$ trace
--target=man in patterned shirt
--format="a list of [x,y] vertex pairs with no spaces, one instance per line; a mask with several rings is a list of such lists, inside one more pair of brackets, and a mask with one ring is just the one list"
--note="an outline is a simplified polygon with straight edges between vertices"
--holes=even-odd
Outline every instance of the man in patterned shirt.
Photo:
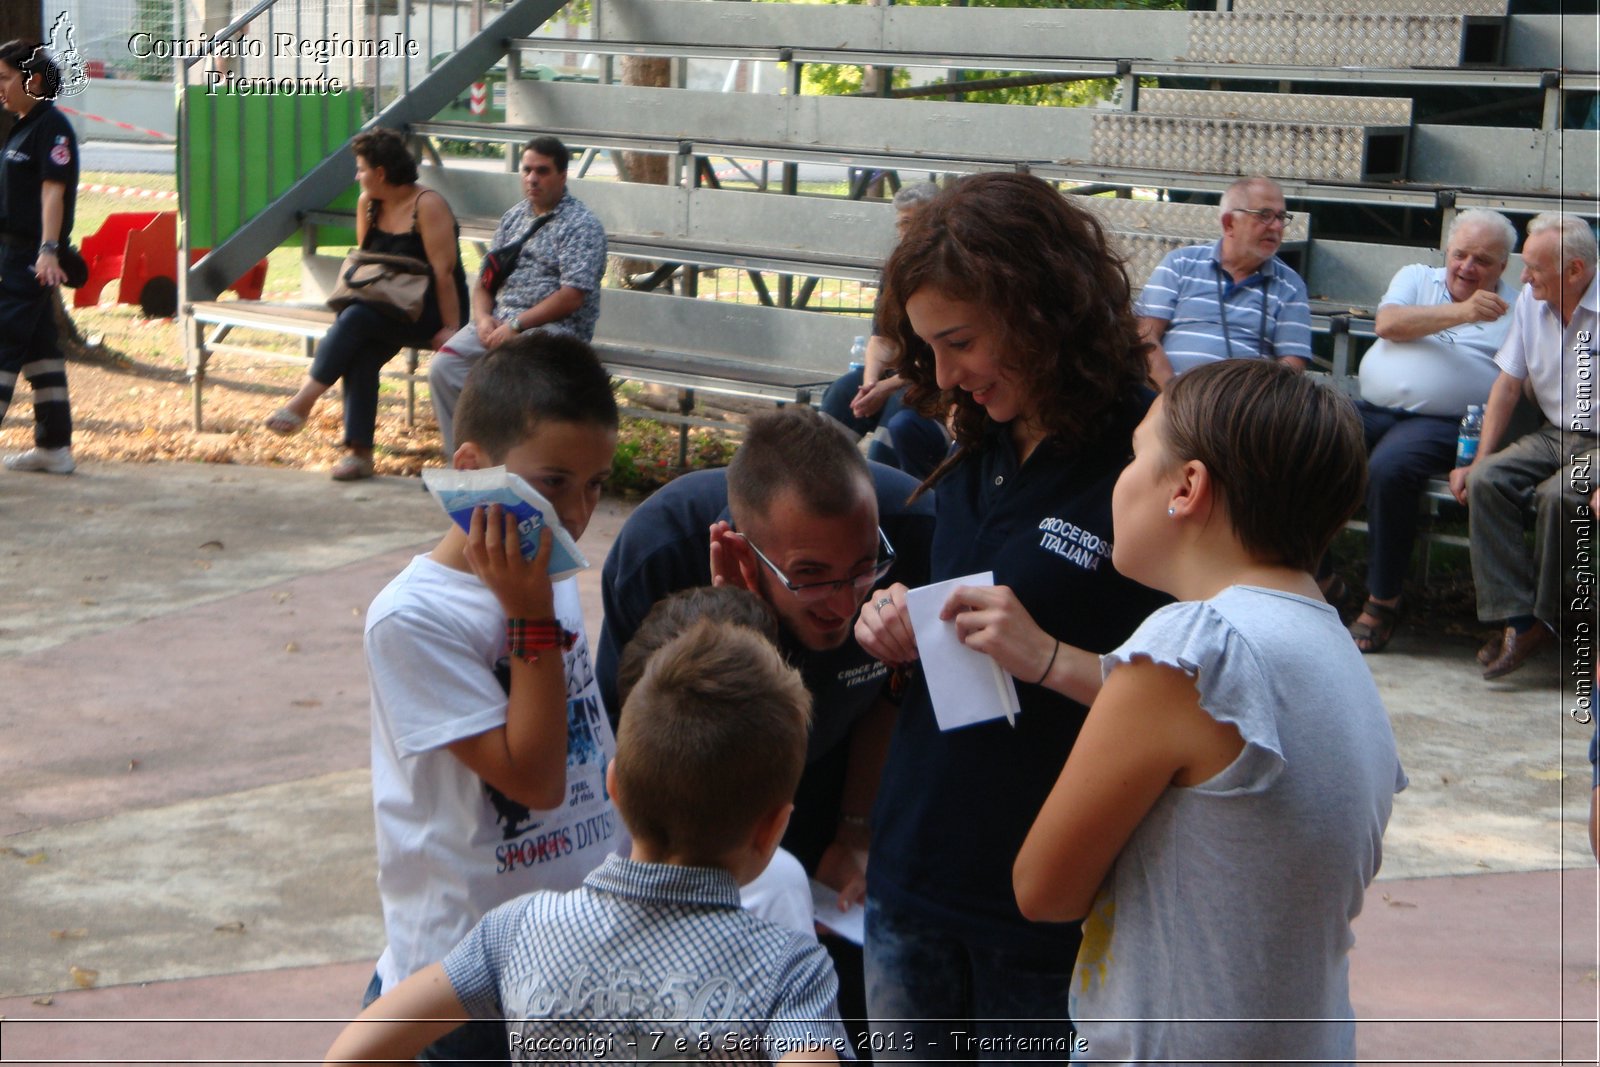
[[599,312],[600,288],[608,248],[603,227],[595,215],[567,191],[568,148],[555,137],[537,137],[524,146],[520,170],[525,199],[504,213],[490,245],[500,250],[530,234],[498,293],[490,294],[481,276],[472,284],[471,322],[445,343],[429,364],[429,382],[447,464],[453,451],[453,411],[469,370],[485,354],[524,332],[535,329],[566,334],[591,342]]
[[328,1063],[408,1058],[469,1018],[505,1020],[509,1058],[519,1062],[584,1062],[639,1059],[832,1062],[854,1056],[836,1008],[837,979],[826,952],[811,938],[758,918],[740,906],[738,886],[753,879],[771,859],[794,805],[790,801],[803,766],[811,700],[799,675],[763,635],[738,625],[701,620],[653,653],[629,698],[606,786],[632,835],[631,857],[611,856],[572,893],[534,892],[492,910],[445,959],[414,974],[368,1007],[337,1039],[327,1055]]
[[1303,370],[1311,356],[1308,293],[1300,276],[1276,255],[1289,220],[1282,189],[1270,179],[1250,176],[1233,183],[1222,196],[1220,210],[1221,239],[1215,243],[1190,246],[1171,251],[1151,275],[1134,306],[1142,338],[1153,346],[1148,355],[1151,377],[1159,389],[1175,374],[1203,363],[1229,358],[1276,358]]

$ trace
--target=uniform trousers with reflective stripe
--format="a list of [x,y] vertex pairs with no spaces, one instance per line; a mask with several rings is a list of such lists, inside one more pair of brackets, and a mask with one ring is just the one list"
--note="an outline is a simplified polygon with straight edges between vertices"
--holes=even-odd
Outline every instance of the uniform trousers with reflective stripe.
[[9,409],[19,376],[26,379],[32,390],[36,446],[53,449],[70,446],[72,432],[65,363],[59,348],[52,306],[54,289],[40,285],[32,272],[37,253],[31,248],[8,246],[0,248],[0,421]]

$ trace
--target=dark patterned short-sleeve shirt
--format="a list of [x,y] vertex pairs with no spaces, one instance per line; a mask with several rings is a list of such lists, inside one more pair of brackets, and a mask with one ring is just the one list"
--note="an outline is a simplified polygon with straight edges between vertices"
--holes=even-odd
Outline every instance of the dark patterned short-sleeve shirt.
[[[584,292],[583,304],[572,315],[540,327],[545,330],[573,335],[584,341],[592,340],[599,313],[600,289],[606,261],[607,239],[600,220],[581,202],[566,192],[553,211],[554,216],[523,246],[517,263],[496,298],[494,318],[502,320],[530,309],[565,286]],[[531,203],[525,198],[504,214],[496,230],[492,245],[497,248],[513,242],[526,233],[536,217]]]

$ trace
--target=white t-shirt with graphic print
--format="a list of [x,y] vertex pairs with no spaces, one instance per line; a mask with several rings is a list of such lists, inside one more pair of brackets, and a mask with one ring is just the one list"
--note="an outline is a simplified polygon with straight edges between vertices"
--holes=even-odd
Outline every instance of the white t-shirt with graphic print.
[[555,584],[555,611],[563,626],[580,636],[564,657],[568,706],[568,780],[566,801],[553,811],[531,811],[496,791],[447,750],[451,743],[505,725],[509,673],[503,612],[494,594],[474,576],[419,555],[375,598],[368,612],[365,640],[372,705],[372,778],[378,854],[378,879],[388,945],[377,965],[385,991],[417,970],[442,959],[491,908],[534,889],[572,890],[611,852],[627,849],[628,835],[605,790],[605,770],[615,752],[615,741],[597,691],[575,577]]

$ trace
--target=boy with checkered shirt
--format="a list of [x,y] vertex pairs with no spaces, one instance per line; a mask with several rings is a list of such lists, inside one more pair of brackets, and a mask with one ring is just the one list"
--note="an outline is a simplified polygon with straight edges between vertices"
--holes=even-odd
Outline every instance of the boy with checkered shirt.
[[837,980],[826,952],[813,941],[741,910],[738,887],[764,870],[786,827],[806,748],[810,699],[802,681],[764,638],[749,629],[705,619],[655,652],[628,700],[606,786],[632,836],[631,857],[611,856],[575,892],[535,892],[494,909],[442,962],[423,969],[370,1006],[333,1044],[328,1062],[408,1057],[469,1019],[505,1019],[510,1057],[523,1062],[572,1062],[602,1059],[702,1059],[828,1063],[852,1054],[836,1008]]

